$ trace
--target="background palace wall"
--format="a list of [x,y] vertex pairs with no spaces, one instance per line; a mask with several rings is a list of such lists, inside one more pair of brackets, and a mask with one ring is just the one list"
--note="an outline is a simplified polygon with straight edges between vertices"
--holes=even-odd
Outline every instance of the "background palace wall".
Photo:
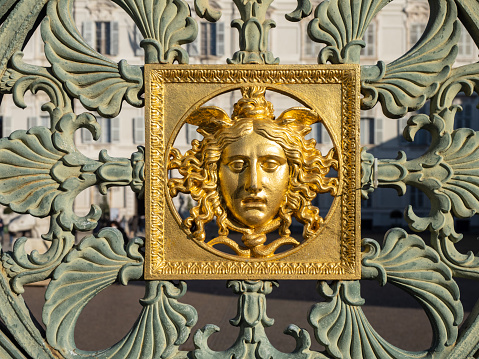
[[[110,1],[75,0],[73,13],[79,30],[90,45],[115,62],[125,58],[130,64],[143,65],[143,49],[138,45],[142,38],[133,21],[116,5]],[[367,46],[362,52],[362,64],[375,64],[379,59],[390,62],[411,48],[420,37],[428,21],[428,6],[426,0],[397,0],[383,9],[368,28],[365,38]],[[99,141],[93,141],[90,134],[85,130],[77,132],[76,141],[79,150],[95,159],[102,148],[106,148],[111,157],[130,157],[137,147],[144,144],[144,110],[125,105],[119,117],[112,119],[98,118],[103,132]],[[414,143],[407,142],[401,135],[409,116],[396,120],[386,119],[377,105],[373,110],[361,112],[361,144],[369,148],[371,153],[378,158],[394,158],[398,147],[407,152],[409,158],[417,157],[427,150],[428,133],[420,130]],[[281,64],[313,64],[322,45],[312,42],[307,36],[306,28],[307,22],[293,23],[286,21],[284,15],[294,9],[296,3],[286,0],[276,0],[268,16],[278,24],[278,28],[270,31],[270,47],[273,54],[281,59]],[[188,48],[191,64],[223,64],[237,49],[238,31],[229,27],[231,20],[240,16],[230,1],[209,1],[223,12],[219,23],[210,23],[199,20],[199,36]],[[413,204],[418,214],[427,214],[430,201],[420,192],[412,187],[404,197],[398,197],[395,191],[390,189],[377,189],[369,200],[362,202],[363,229],[389,228],[393,225],[406,225],[401,216],[408,203]],[[113,187],[104,197],[95,189],[89,189],[76,198],[74,206],[78,214],[86,214],[92,203],[108,206],[110,219],[120,221],[130,235],[142,232],[144,207],[129,188]],[[6,98],[0,109],[1,132],[5,137],[15,130],[38,126],[49,126],[48,114],[40,109],[46,98],[42,94],[34,95],[26,94],[27,108],[23,110],[14,106],[11,98]],[[458,115],[457,126],[479,130],[479,116],[476,108],[477,98],[457,98],[457,104],[463,105],[463,111]],[[47,66],[40,34],[38,30],[24,50],[26,62]],[[459,52],[456,66],[477,61],[478,51],[469,35],[463,32],[459,45]],[[199,136],[192,126],[184,126],[177,139],[176,146],[183,151],[188,148],[188,143]],[[327,132],[320,126],[316,126],[312,134],[316,139],[323,154],[332,146]],[[278,114],[297,103],[281,95],[273,94],[270,98]],[[229,112],[239,97],[239,93],[224,94],[215,104]],[[468,220],[461,221],[456,230],[460,231],[479,226],[479,220],[476,216]],[[330,196],[322,195],[316,202],[325,213],[331,201]],[[187,198],[183,198],[177,203],[185,212],[191,204]],[[0,213],[6,225],[14,215],[6,213]],[[76,113],[82,112],[80,103],[75,103]]]

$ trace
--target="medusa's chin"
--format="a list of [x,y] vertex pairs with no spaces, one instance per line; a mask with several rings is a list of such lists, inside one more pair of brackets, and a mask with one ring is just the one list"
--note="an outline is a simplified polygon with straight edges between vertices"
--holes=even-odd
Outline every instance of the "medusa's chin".
[[226,219],[225,223],[228,228],[239,233],[251,233],[249,234],[255,233],[259,234],[261,233],[266,234],[275,230],[281,225],[281,218],[277,216],[263,225],[264,226],[260,226],[254,227],[248,226],[239,221],[231,215]]

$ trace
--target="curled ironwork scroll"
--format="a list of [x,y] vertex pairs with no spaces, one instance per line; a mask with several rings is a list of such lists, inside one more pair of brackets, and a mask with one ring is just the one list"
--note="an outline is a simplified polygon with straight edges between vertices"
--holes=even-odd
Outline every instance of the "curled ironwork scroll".
[[[15,212],[50,218],[50,230],[42,235],[51,245],[45,254],[25,253],[25,238],[19,238],[11,252],[2,252],[0,282],[0,356],[4,358],[244,358],[281,359],[346,358],[472,358],[478,355],[479,312],[475,309],[466,320],[467,325],[459,327],[464,315],[456,276],[479,280],[479,258],[473,252],[461,253],[455,246],[463,237],[455,228],[454,218],[470,218],[479,211],[479,134],[472,129],[454,127],[459,108],[453,101],[461,92],[468,97],[479,91],[479,67],[477,63],[454,67],[461,31],[467,31],[479,45],[479,6],[476,0],[429,0],[430,18],[422,36],[408,52],[388,64],[384,62],[361,67],[362,109],[380,106],[386,118],[398,118],[421,108],[429,100],[429,113],[412,115],[404,131],[405,140],[414,142],[419,130],[431,133],[429,148],[419,157],[409,160],[403,151],[394,159],[377,159],[365,150],[361,155],[362,196],[374,196],[375,187],[393,187],[401,196],[413,187],[425,194],[432,204],[429,214],[422,216],[410,205],[405,212],[406,221],[413,231],[429,235],[423,237],[395,228],[386,233],[382,245],[371,239],[363,239],[361,256],[362,280],[377,279],[382,286],[389,283],[405,291],[418,301],[428,316],[433,332],[433,340],[428,350],[417,352],[406,351],[389,343],[376,332],[362,310],[361,281],[318,282],[318,292],[325,299],[312,308],[307,318],[312,328],[302,329],[293,324],[284,332],[296,340],[296,349],[290,353],[282,353],[271,345],[264,329],[275,323],[266,313],[267,297],[278,283],[272,280],[230,280],[227,285],[238,295],[238,311],[231,324],[239,328],[238,339],[225,351],[212,351],[206,340],[220,329],[210,324],[193,334],[195,349],[190,352],[180,350],[198,319],[196,309],[180,301],[186,290],[185,282],[147,281],[140,317],[125,337],[110,348],[93,352],[78,350],[74,338],[75,324],[83,308],[95,295],[115,282],[127,285],[129,281],[142,280],[145,266],[144,238],[134,238],[126,245],[118,229],[106,228],[75,245],[74,233],[90,231],[97,226],[103,210],[94,204],[84,217],[73,213],[73,201],[84,190],[96,185],[104,194],[112,186],[128,186],[140,196],[145,192],[145,152],[142,147],[129,158],[115,158],[101,150],[97,160],[86,157],[73,142],[77,130],[89,131],[95,141],[100,137],[100,125],[92,112],[111,119],[121,112],[123,102],[138,107],[144,106],[144,67],[121,61],[117,63],[90,46],[74,23],[72,15],[73,0],[4,0],[0,5],[0,94],[11,94],[17,107],[29,107],[25,94],[42,92],[48,99],[41,109],[49,113],[49,125],[16,131],[0,141],[0,203]],[[311,40],[326,45],[317,55],[320,64],[360,64],[360,51],[366,45],[363,38],[372,20],[392,0],[324,0],[314,10],[310,0],[298,0],[286,17],[291,22],[308,21],[307,30]],[[134,20],[143,38],[139,45],[145,49],[145,64],[188,64],[187,45],[197,37],[198,25],[191,15],[190,5],[183,0],[112,0]],[[231,23],[239,34],[238,50],[227,61],[232,64],[272,65],[280,61],[269,49],[269,38],[276,25],[267,13],[273,0],[232,1],[241,15]],[[50,278],[43,310],[44,333],[40,331],[30,316],[21,297],[25,285]],[[22,50],[34,30],[40,27],[48,66],[31,65],[24,60]],[[195,0],[193,7],[199,17],[211,22],[219,21],[222,13],[206,0]],[[324,346],[325,352],[311,350],[312,339]],[[81,112],[74,102],[80,103],[88,112]]]

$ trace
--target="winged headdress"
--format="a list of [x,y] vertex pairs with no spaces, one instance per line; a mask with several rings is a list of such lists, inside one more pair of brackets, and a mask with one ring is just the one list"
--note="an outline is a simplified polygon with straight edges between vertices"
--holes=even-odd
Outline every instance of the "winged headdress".
[[258,86],[241,87],[242,97],[234,106],[233,114],[230,118],[226,112],[220,108],[215,106],[200,107],[191,113],[187,119],[187,123],[198,126],[197,131],[204,136],[213,135],[221,129],[233,126],[237,121],[246,120],[254,120],[258,121],[262,120],[271,121],[281,126],[287,127],[304,137],[311,131],[311,124],[322,121],[318,114],[313,110],[303,107],[296,107],[290,108],[285,111],[277,118],[275,119],[273,105],[265,97],[266,88]]

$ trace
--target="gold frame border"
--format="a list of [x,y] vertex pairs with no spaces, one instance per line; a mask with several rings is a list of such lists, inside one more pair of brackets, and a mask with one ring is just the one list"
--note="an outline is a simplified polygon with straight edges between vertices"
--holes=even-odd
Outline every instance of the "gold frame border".
[[[360,199],[357,194],[360,182],[360,160],[359,131],[359,117],[360,71],[358,65],[335,65],[333,69],[312,69],[305,65],[295,69],[280,69],[273,67],[266,69],[246,69],[233,66],[224,69],[212,68],[175,68],[152,65],[146,66],[146,101],[150,125],[146,129],[147,143],[153,144],[147,148],[146,173],[146,199],[147,219],[146,228],[147,234],[145,272],[145,279],[175,278],[194,275],[217,275],[230,278],[261,279],[261,276],[284,275],[292,279],[305,275],[328,276],[329,279],[360,279]],[[236,261],[168,261],[165,257],[164,247],[165,187],[167,176],[162,162],[165,154],[163,98],[165,89],[165,83],[191,83],[214,83],[231,84],[254,83],[264,85],[281,83],[286,85],[303,84],[340,84],[342,89],[342,119],[344,120],[341,133],[341,146],[344,166],[342,174],[343,178],[341,216],[340,262],[311,262],[261,261],[249,262],[240,260]]]
[[[167,175],[164,169],[163,162],[165,152],[164,125],[164,97],[165,87],[163,83],[159,82],[155,82],[148,84],[151,91],[146,104],[150,110],[149,115],[150,123],[155,124],[153,131],[151,126],[146,126],[145,130],[145,134],[149,141],[152,145],[147,148],[149,160],[145,160],[146,177],[145,202],[145,224],[146,238],[158,238],[163,240],[151,241],[147,242],[148,249],[146,257],[145,269],[153,263],[164,261],[164,241],[165,207],[166,203],[165,194],[165,187],[167,179]],[[156,184],[151,187],[151,183]]]

